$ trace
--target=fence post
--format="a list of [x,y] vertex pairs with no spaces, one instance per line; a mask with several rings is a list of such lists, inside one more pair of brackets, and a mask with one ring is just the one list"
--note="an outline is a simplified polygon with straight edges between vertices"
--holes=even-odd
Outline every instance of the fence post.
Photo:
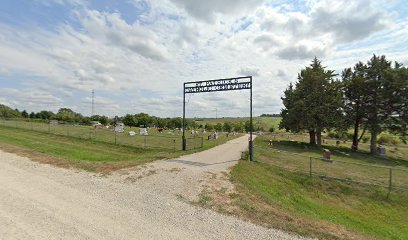
[[33,123],[30,119],[31,130],[33,130]]
[[312,176],[312,157],[310,157],[309,171],[309,174],[311,178]]
[[144,147],[146,148],[147,147],[146,140],[146,135],[144,135]]
[[176,141],[177,140],[173,139],[173,147],[174,153],[176,150]]
[[204,139],[203,141],[204,137],[202,135],[201,138],[201,148],[203,147]]
[[391,192],[392,186],[392,168],[389,168],[389,192]]
[[50,133],[50,125],[52,124],[48,123],[48,133]]
[[117,134],[115,129],[114,129],[115,143],[116,145],[117,143]]
[[67,124],[67,136],[69,136],[69,124]]

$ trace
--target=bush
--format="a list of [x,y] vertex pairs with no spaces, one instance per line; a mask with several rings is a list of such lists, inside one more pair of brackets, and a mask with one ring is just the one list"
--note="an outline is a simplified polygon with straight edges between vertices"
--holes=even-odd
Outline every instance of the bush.
[[274,131],[274,127],[271,127],[269,130],[269,132],[273,133]]
[[334,132],[328,132],[327,135],[329,138],[334,138],[339,139],[340,137],[338,133]]
[[377,139],[377,143],[380,144],[391,144],[396,145],[400,143],[400,141],[397,137],[389,135],[382,135]]

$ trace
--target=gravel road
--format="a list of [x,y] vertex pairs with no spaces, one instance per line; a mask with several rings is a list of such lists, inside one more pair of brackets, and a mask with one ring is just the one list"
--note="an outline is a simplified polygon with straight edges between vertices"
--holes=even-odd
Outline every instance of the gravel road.
[[[224,174],[240,157],[240,152],[247,147],[247,135],[212,149],[202,152],[184,156],[178,159],[158,161],[134,168],[118,171],[109,175],[102,175],[76,170],[58,168],[33,162],[26,158],[0,151],[0,239],[151,239],[299,239],[299,237],[276,230],[266,228],[190,204],[189,201],[195,199],[205,185],[209,183],[208,179]],[[225,182],[216,184],[229,184]]]

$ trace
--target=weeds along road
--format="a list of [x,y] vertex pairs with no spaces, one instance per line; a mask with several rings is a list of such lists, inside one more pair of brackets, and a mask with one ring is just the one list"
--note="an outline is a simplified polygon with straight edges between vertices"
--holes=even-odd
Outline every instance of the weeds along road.
[[198,196],[202,189],[211,185],[230,187],[226,172],[240,157],[240,152],[247,148],[247,136],[230,141],[225,144],[206,151],[182,157],[178,159],[158,161],[140,167],[118,171],[108,175],[95,174],[77,170],[63,169],[33,162],[26,158],[0,151],[0,239],[165,239],[297,239],[297,237],[277,230],[268,229],[205,209],[190,203],[198,200]]

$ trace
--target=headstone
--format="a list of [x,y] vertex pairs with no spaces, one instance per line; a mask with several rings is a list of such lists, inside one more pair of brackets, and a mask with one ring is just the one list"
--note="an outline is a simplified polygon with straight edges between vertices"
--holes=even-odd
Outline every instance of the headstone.
[[59,124],[58,120],[50,120],[50,125],[58,125]]
[[386,157],[386,151],[385,147],[381,146],[380,145],[377,149],[378,152],[381,157]]
[[336,143],[337,148],[340,144],[340,141],[338,139],[336,142]]
[[128,134],[130,136],[135,136],[137,134],[133,131],[129,131]]
[[144,135],[144,136],[148,135],[148,133],[147,128],[139,128],[139,135]]
[[330,150],[326,149],[323,149],[323,158],[327,160],[330,160],[331,158],[331,154]]
[[124,124],[122,123],[117,123],[114,129],[116,132],[120,132],[120,133],[124,132]]

